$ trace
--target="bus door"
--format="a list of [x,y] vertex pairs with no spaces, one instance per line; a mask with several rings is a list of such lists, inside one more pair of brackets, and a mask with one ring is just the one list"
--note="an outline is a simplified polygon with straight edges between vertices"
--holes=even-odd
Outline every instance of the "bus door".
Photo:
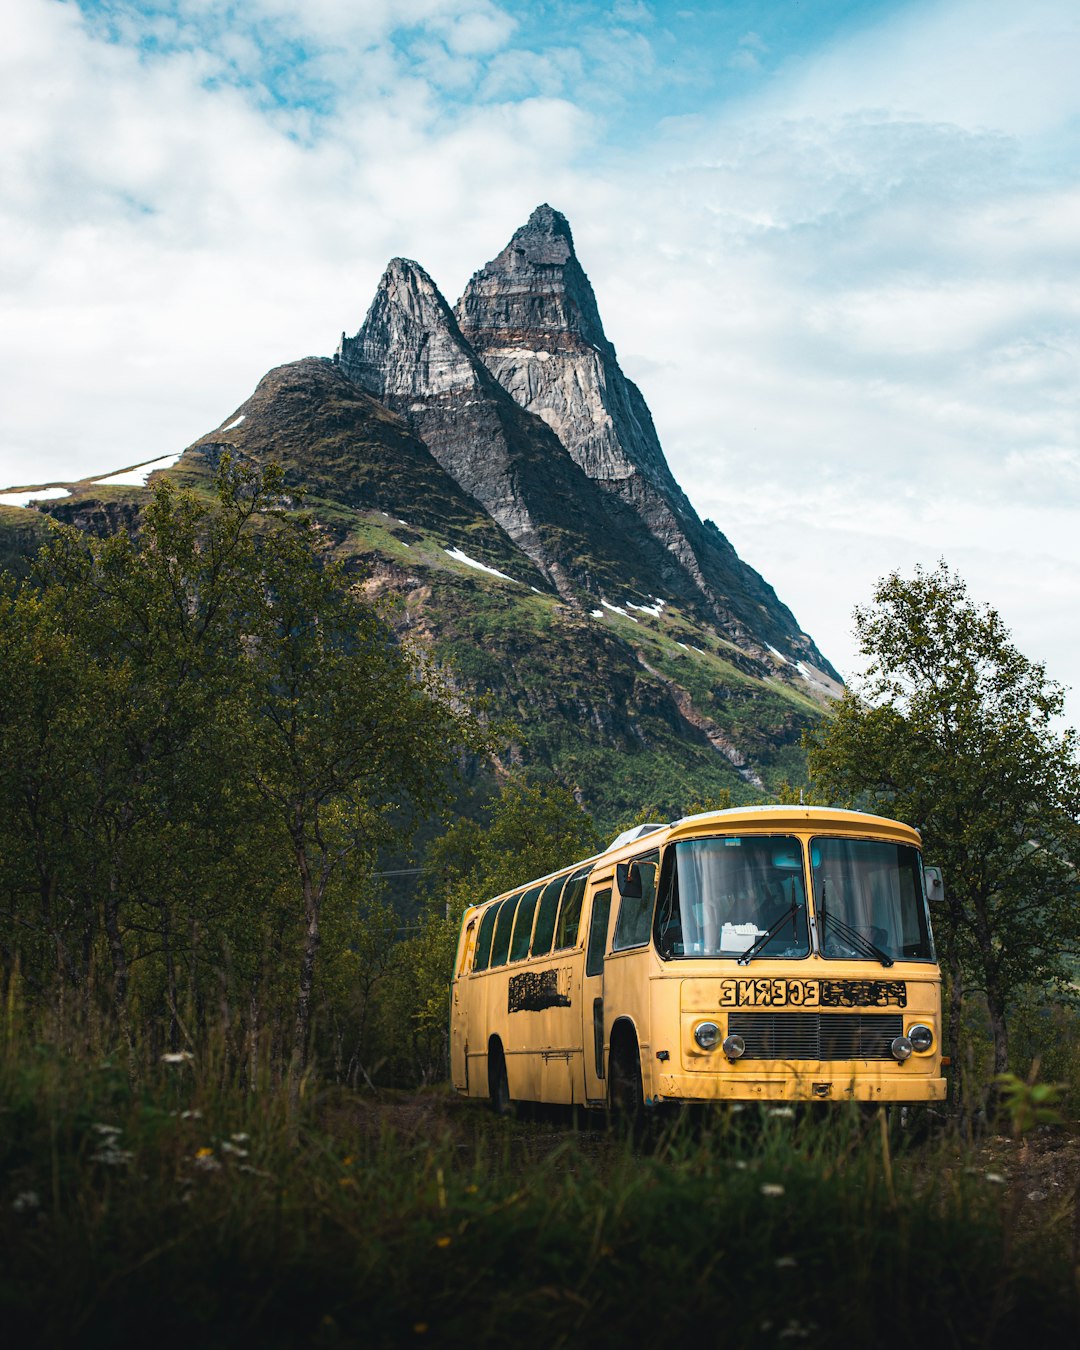
[[453,1086],[460,1091],[468,1091],[468,1036],[467,1013],[469,999],[465,975],[470,967],[477,934],[479,914],[474,914],[465,926],[460,940],[457,964],[451,995],[451,1073]]
[[606,1082],[604,1008],[604,969],[611,909],[612,878],[609,874],[592,882],[590,886],[589,929],[586,941],[581,1003],[583,1020],[582,1039],[584,1070],[585,1099],[588,1104],[601,1105],[606,1101]]

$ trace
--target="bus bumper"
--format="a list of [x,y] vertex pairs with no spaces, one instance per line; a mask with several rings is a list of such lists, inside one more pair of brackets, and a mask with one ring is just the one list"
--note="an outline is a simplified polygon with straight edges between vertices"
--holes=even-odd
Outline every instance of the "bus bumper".
[[941,1077],[831,1077],[826,1073],[805,1076],[770,1076],[682,1074],[660,1073],[654,1083],[655,1101],[707,1102],[712,1101],[844,1101],[898,1103],[915,1103],[941,1101],[946,1098],[947,1080]]

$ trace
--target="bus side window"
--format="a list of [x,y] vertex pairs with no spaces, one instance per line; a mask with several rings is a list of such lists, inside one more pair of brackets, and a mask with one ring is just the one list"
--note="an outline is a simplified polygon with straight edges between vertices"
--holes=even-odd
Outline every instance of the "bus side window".
[[481,971],[488,968],[492,937],[499,906],[491,903],[485,911],[480,926],[473,966],[473,971]]
[[507,959],[513,922],[520,895],[514,895],[504,900],[500,906],[491,951],[490,966],[494,967],[504,965]]
[[591,868],[572,875],[564,888],[555,937],[554,950],[560,950],[576,945],[582,905],[587,877]]
[[656,891],[656,881],[659,858],[658,851],[654,852],[632,861],[630,874],[639,884],[633,886],[633,891],[640,891],[639,895],[632,894],[620,895],[620,906],[613,943],[613,951],[642,945],[648,942],[651,930]]
[[470,968],[470,960],[473,954],[477,935],[477,920],[474,916],[468,923],[461,946],[461,960],[457,973],[457,977],[464,975]]
[[534,957],[547,954],[551,949],[555,928],[560,896],[566,879],[565,875],[552,879],[543,889],[532,942],[531,953]]
[[532,933],[533,919],[537,900],[540,894],[540,887],[534,887],[523,895],[519,904],[510,948],[509,959],[515,961],[526,957],[529,953],[530,940]]
[[606,888],[594,894],[585,969],[586,976],[603,974],[611,896],[611,888]]

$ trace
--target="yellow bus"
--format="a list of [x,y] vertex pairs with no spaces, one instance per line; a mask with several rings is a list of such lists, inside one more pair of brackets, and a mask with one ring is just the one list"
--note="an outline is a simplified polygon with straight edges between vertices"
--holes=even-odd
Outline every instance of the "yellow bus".
[[507,1110],[514,1100],[635,1109],[650,1104],[807,1100],[911,1103],[942,1100],[946,1085],[941,1072],[940,973],[934,951],[926,894],[940,890],[940,874],[922,865],[919,832],[895,820],[845,810],[804,806],[766,806],[717,811],[623,832],[605,852],[468,909],[463,917],[451,994],[451,1070],[455,1090]]

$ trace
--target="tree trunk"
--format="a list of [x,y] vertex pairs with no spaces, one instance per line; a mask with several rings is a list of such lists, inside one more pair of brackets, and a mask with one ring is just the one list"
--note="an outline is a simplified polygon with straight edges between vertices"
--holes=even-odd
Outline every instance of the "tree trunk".
[[105,893],[104,908],[105,929],[113,965],[113,1002],[120,1030],[127,1049],[129,1078],[134,1084],[138,1078],[133,1037],[127,1003],[129,980],[129,969],[119,922],[119,886],[115,871],[110,871],[108,886]]
[[1008,1029],[1006,1019],[1005,1000],[996,980],[988,981],[987,1001],[994,1046],[994,1069],[995,1075],[1008,1072]]
[[294,839],[295,854],[302,885],[305,922],[305,928],[300,967],[296,1016],[291,1067],[290,1097],[295,1103],[299,1090],[299,1081],[307,1061],[311,1022],[311,1004],[317,955],[321,940],[320,921],[323,886],[315,884],[312,878],[306,845],[303,839]]
[[166,906],[161,906],[161,938],[166,971],[166,997],[170,1015],[167,1036],[167,1045],[169,1050],[174,1052],[179,1049],[180,1032],[177,1007],[176,973]]

